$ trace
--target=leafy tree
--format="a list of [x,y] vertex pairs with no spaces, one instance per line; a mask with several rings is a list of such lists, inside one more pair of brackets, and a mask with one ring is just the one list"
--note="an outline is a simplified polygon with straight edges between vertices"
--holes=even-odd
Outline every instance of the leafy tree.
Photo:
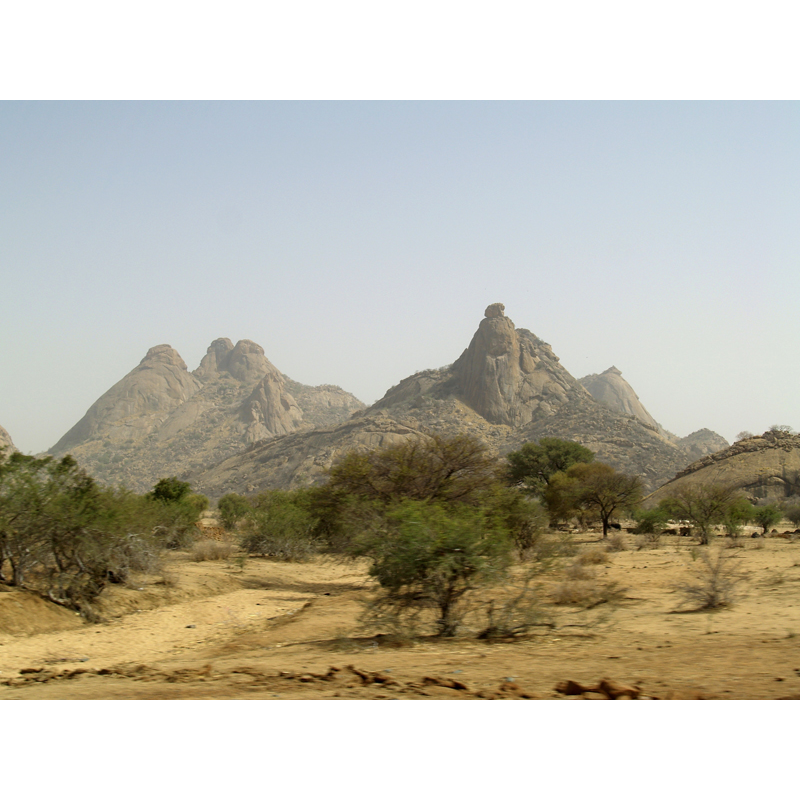
[[752,517],[755,522],[762,527],[762,531],[765,536],[768,532],[770,527],[777,524],[783,518],[783,513],[781,509],[772,503],[768,505],[755,507],[752,511]]
[[607,537],[611,518],[617,510],[634,510],[642,498],[642,483],[639,478],[619,472],[609,465],[600,462],[574,464],[564,473],[557,473],[551,480],[545,493],[544,499],[547,507],[556,517],[564,518],[572,512],[584,511],[598,518],[603,526],[603,536]]
[[446,637],[454,636],[468,608],[467,597],[480,587],[496,582],[506,574],[510,564],[511,544],[505,532],[494,528],[484,512],[475,508],[415,500],[404,499],[385,512],[383,528],[366,534],[358,543],[355,552],[372,560],[370,574],[377,579],[384,592],[377,603],[398,615],[414,617],[427,608],[434,608],[437,614],[436,624],[439,635]]
[[509,534],[521,559],[526,560],[534,555],[534,550],[540,549],[541,537],[549,527],[549,516],[538,500],[529,497],[499,482],[483,493],[481,507],[495,526],[504,530]]
[[7,580],[2,571],[7,561],[11,568],[10,582],[37,592],[55,602],[76,610],[90,618],[94,615],[92,604],[109,581],[123,581],[130,570],[149,567],[157,556],[157,545],[150,533],[155,517],[152,501],[125,492],[101,488],[80,468],[70,455],[56,461],[52,457],[40,458],[14,453],[0,456],[0,580]]
[[796,525],[800,525],[800,501],[799,503],[795,497],[795,501],[784,504],[782,510],[784,516]]
[[560,472],[565,472],[573,465],[579,463],[590,463],[594,461],[594,452],[575,442],[554,438],[543,438],[537,443],[527,443],[518,451],[507,454],[509,465],[507,474],[509,482],[515,486],[522,486],[529,494],[540,495],[544,492],[553,476]]
[[223,526],[229,530],[233,530],[236,526],[237,522],[245,516],[252,509],[252,505],[246,497],[235,493],[228,493],[218,500],[217,506]]
[[673,488],[670,494],[658,504],[673,518],[687,519],[699,532],[701,545],[707,545],[714,526],[725,522],[726,518],[740,501],[742,495],[734,485],[695,482],[683,484]]
[[249,553],[267,556],[284,561],[305,561],[318,550],[314,531],[316,520],[306,506],[304,494],[300,491],[285,491],[275,490],[260,494],[251,501],[252,508],[244,518],[240,539],[241,546]]
[[196,524],[202,513],[209,505],[208,498],[192,493],[190,483],[178,480],[175,476],[160,479],[145,497],[152,501],[158,512],[159,519],[157,529],[165,547],[175,549],[188,546],[194,538]]
[[191,485],[187,482],[179,481],[176,476],[160,479],[148,495],[152,499],[161,501],[167,503],[176,503],[181,501],[188,497],[191,493]]
[[736,539],[741,532],[743,525],[752,519],[754,510],[752,505],[747,498],[742,495],[735,498],[725,513],[722,523],[726,532],[732,539]]
[[603,526],[603,536],[607,537],[611,518],[617,510],[633,511],[642,499],[643,487],[640,478],[619,472],[609,465],[599,462],[575,464],[567,470],[567,475],[576,482],[576,494],[578,506],[598,516]]
[[334,492],[343,493],[388,504],[402,498],[451,503],[477,503],[481,493],[497,481],[495,460],[489,455],[484,445],[465,435],[446,437],[435,435],[427,439],[413,439],[398,445],[367,453],[350,452],[330,472],[329,489]]

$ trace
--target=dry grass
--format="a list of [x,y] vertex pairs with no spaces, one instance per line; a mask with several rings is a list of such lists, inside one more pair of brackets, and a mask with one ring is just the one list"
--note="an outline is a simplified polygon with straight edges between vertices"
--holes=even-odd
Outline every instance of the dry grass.
[[191,559],[195,562],[200,562],[220,560],[227,560],[233,554],[235,547],[232,543],[212,540],[199,540],[194,545],[191,554]]
[[583,551],[576,556],[574,560],[574,564],[579,565],[594,565],[607,563],[609,559],[608,553],[606,549],[599,547],[593,547]]
[[610,536],[606,545],[606,552],[619,552],[628,550],[626,539],[623,534],[615,534]]
[[549,594],[551,602],[556,605],[578,605],[589,608],[618,599],[625,593],[613,582],[605,583],[598,579],[597,572],[579,561],[577,557],[574,562],[565,569],[564,580],[552,587]]
[[162,586],[169,588],[175,588],[179,583],[179,577],[174,572],[162,570],[159,575],[158,579],[155,583],[155,585]]

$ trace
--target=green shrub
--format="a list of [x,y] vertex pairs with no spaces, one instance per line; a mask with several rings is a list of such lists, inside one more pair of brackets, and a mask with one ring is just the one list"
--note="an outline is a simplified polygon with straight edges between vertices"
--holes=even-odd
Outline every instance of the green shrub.
[[252,500],[253,507],[244,519],[240,533],[240,545],[247,553],[266,556],[283,561],[306,561],[319,550],[319,543],[314,531],[316,522],[314,517],[304,505],[302,495],[292,492],[277,490],[261,494]]
[[218,500],[217,506],[223,526],[228,530],[234,530],[237,524],[252,508],[250,501],[244,496],[234,493],[228,493]]
[[447,637],[455,635],[464,616],[469,609],[469,596],[479,588],[499,581],[506,575],[511,562],[511,542],[507,534],[491,525],[484,511],[464,506],[449,506],[405,499],[386,512],[384,529],[365,536],[356,544],[355,552],[372,560],[370,574],[377,579],[383,591],[374,607],[383,609],[390,608],[395,615],[415,618],[422,609],[433,609],[436,615],[435,623],[438,634]]

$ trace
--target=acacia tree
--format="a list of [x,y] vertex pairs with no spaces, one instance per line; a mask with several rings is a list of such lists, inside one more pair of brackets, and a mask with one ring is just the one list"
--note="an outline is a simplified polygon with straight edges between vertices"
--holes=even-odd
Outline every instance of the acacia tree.
[[594,452],[577,443],[556,438],[543,438],[537,443],[525,443],[519,451],[510,452],[507,457],[509,463],[507,478],[511,485],[520,486],[530,495],[540,495],[544,492],[553,476],[561,472],[565,472],[573,465],[579,463],[590,463],[594,461]]
[[710,536],[714,526],[724,523],[731,513],[741,502],[742,495],[735,485],[694,482],[674,487],[668,495],[658,504],[673,518],[687,519],[699,531],[700,545],[708,545]]
[[609,465],[599,462],[574,464],[565,472],[553,476],[545,493],[545,502],[549,510],[557,516],[564,517],[571,511],[583,511],[597,516],[603,525],[603,536],[607,538],[611,517],[619,510],[634,510],[642,499],[642,483],[639,478],[619,472]]
[[468,436],[446,437],[435,435],[426,439],[413,439],[402,444],[367,453],[350,452],[331,470],[328,486],[331,491],[376,501],[385,504],[402,498],[450,503],[476,503],[479,495],[497,482],[497,466],[484,445]]
[[783,512],[775,505],[772,504],[764,506],[758,506],[752,509],[752,517],[755,522],[762,527],[762,532],[765,537],[768,532],[769,527],[778,523],[783,518]]
[[455,506],[405,499],[386,511],[383,526],[368,533],[357,543],[354,552],[372,559],[370,574],[376,578],[384,591],[375,602],[376,611],[387,611],[396,618],[413,620],[427,607],[437,611],[436,625],[440,636],[453,637],[469,607],[467,596],[478,588],[498,581],[505,576],[510,565],[511,542],[505,532],[495,527],[483,510],[463,505]]

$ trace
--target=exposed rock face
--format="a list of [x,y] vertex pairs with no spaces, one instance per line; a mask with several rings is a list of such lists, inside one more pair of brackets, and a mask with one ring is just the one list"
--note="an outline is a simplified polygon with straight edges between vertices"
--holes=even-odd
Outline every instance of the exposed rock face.
[[4,447],[9,449],[9,451],[16,449],[10,436],[6,430],[0,425],[0,448]]
[[[49,451],[57,456],[69,451],[96,478],[112,484],[122,483],[138,491],[149,490],[159,478],[216,463],[256,441],[312,427],[321,415],[326,422],[340,423],[354,411],[365,407],[356,398],[337,387],[309,387],[290,381],[271,364],[258,344],[243,339],[234,346],[230,340],[222,337],[211,343],[197,370],[190,374],[177,352],[165,345],[151,349],[141,364],[107,392],[90,409],[86,416]],[[290,383],[303,398],[298,402],[287,387]],[[304,406],[310,409],[306,419]]]
[[486,443],[490,450],[500,455],[549,435],[576,441],[593,450],[601,459],[626,472],[641,476],[646,486],[653,489],[689,462],[686,452],[660,433],[657,425],[646,423],[633,414],[621,414],[601,404],[562,367],[550,346],[527,330],[515,328],[501,304],[490,304],[469,347],[451,367],[426,370],[404,379],[369,409],[357,412],[343,425],[309,433],[295,433],[258,444],[210,470],[193,473],[191,480],[207,494],[217,497],[229,491],[246,493],[271,488],[287,488],[323,482],[326,468],[349,449],[369,449],[403,437],[415,436],[468,434]]
[[686,452],[693,461],[718,452],[730,446],[727,440],[718,434],[706,428],[703,428],[681,439],[676,440],[677,445]]
[[579,383],[587,389],[594,399],[617,413],[635,417],[647,426],[657,431],[662,437],[678,446],[691,461],[728,447],[728,442],[718,434],[705,428],[695,432],[684,438],[679,438],[665,429],[649,414],[628,382],[623,378],[620,370],[613,366],[601,374],[592,374],[580,379]]
[[695,482],[704,482],[736,485],[754,500],[780,501],[788,497],[800,495],[800,435],[774,431],[768,431],[761,435],[739,441],[723,450],[706,456],[691,464],[651,495],[647,500],[654,505],[678,487]]
[[302,423],[303,415],[293,397],[287,392],[284,377],[275,369],[263,377],[241,408],[240,417],[246,426],[245,440],[249,443],[289,433],[297,429]]
[[169,414],[193,396],[201,386],[200,381],[189,373],[183,359],[171,346],[163,344],[150,349],[139,365],[98,399],[89,409],[84,417],[51,449],[51,453],[60,454],[92,438],[107,436],[115,444],[137,440],[154,431],[168,418]]
[[489,422],[517,427],[553,413],[558,408],[585,391],[559,363],[550,346],[526,330],[516,330],[514,324],[504,313],[504,306],[498,303],[489,306],[470,345],[453,366],[455,394]]
[[588,399],[590,395],[560,364],[549,345],[525,329],[516,329],[512,321],[504,315],[504,304],[496,303],[489,306],[469,346],[452,366],[443,370],[430,370],[411,376],[392,389],[371,408],[388,409],[425,397],[437,398],[456,397],[487,422],[517,428],[552,415],[562,406]]
[[662,430],[661,427],[645,408],[632,388],[623,377],[620,370],[613,366],[600,374],[592,374],[579,379],[579,383],[587,389],[594,399],[611,409],[622,414],[636,417],[641,421],[657,430]]
[[251,494],[271,488],[304,486],[324,482],[329,468],[348,451],[368,451],[401,443],[411,437],[425,437],[425,433],[419,429],[402,424],[384,414],[353,418],[334,428],[318,429],[262,441],[204,471],[188,476],[197,490],[217,498],[229,492]]

